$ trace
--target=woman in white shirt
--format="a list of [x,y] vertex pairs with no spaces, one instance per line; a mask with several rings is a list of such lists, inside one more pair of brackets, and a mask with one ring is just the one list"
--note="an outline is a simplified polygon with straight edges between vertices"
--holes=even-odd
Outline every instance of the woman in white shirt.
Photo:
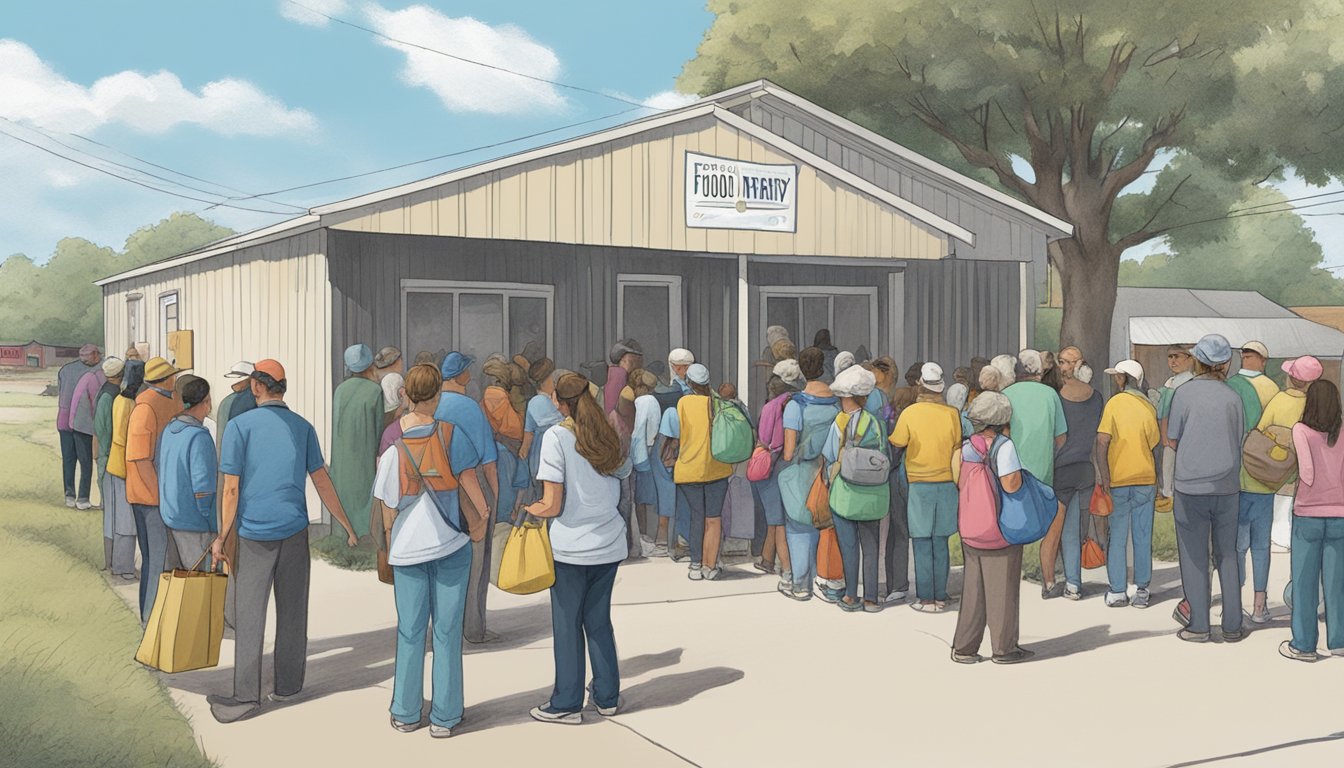
[[480,538],[485,532],[484,520],[464,521],[458,501],[458,487],[466,492],[475,509],[487,509],[475,471],[453,472],[452,466],[474,467],[474,449],[466,438],[454,438],[451,424],[434,421],[443,379],[434,365],[419,364],[405,376],[403,391],[411,409],[400,420],[403,435],[380,456],[372,495],[380,502],[388,549],[388,562],[394,571],[394,597],[397,610],[397,643],[390,725],[407,734],[420,728],[423,697],[424,637],[433,620],[433,654],[430,733],[434,738],[447,738],[463,715],[462,638],[466,596],[472,561],[470,538]]
[[[634,475],[634,499],[640,528],[650,532],[649,541],[666,540],[667,518],[660,518],[657,513],[657,494],[652,467],[653,447],[659,431],[661,409],[653,393],[659,380],[650,372],[642,369],[631,374],[629,384],[634,394],[635,415],[629,455]],[[662,547],[661,556],[667,556],[666,547]]]
[[627,556],[626,527],[618,508],[621,478],[629,476],[630,461],[622,455],[620,440],[595,400],[588,396],[590,382],[581,375],[570,373],[557,380],[553,397],[565,420],[547,432],[542,442],[538,478],[543,484],[543,498],[525,509],[536,518],[551,518],[550,535],[556,574],[551,596],[556,674],[550,702],[530,710],[537,721],[578,725],[584,704],[585,652],[592,658],[594,668],[591,689],[592,703],[603,717],[614,715],[618,710],[620,681],[610,609],[612,589],[619,564]]

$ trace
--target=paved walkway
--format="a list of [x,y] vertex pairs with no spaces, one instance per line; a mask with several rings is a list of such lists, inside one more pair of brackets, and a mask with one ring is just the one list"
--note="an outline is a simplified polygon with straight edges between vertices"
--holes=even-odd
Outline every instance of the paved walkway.
[[[225,640],[220,668],[164,677],[181,709],[190,717],[208,755],[227,766],[428,764],[431,759],[461,765],[685,766],[1219,766],[1344,766],[1344,657],[1309,665],[1280,659],[1276,645],[1288,636],[1286,610],[1278,601],[1289,568],[1286,554],[1274,558],[1274,621],[1239,644],[1190,645],[1176,640],[1170,614],[1180,591],[1175,565],[1158,567],[1151,610],[1105,608],[1100,571],[1090,571],[1086,600],[1042,602],[1036,585],[1023,584],[1022,643],[1038,651],[1037,661],[1014,667],[955,665],[947,657],[956,614],[926,616],[901,607],[875,614],[846,614],[819,600],[799,605],[773,592],[775,580],[739,565],[720,582],[689,582],[684,566],[658,559],[620,569],[614,609],[626,709],[609,721],[589,712],[582,727],[535,724],[526,711],[547,698],[552,678],[548,597],[491,593],[490,626],[502,639],[487,646],[466,646],[466,719],[446,742],[431,740],[426,731],[398,735],[387,724],[395,637],[391,590],[373,577],[314,562],[307,685],[304,696],[231,726],[212,719],[204,696],[231,691],[232,642]],[[132,602],[134,587],[117,587]]]

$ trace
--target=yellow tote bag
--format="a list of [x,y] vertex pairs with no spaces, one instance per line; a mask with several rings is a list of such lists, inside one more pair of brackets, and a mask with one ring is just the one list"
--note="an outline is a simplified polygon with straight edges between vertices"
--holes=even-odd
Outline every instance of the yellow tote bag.
[[531,594],[551,587],[555,582],[555,571],[548,530],[544,522],[530,520],[512,529],[504,546],[501,558],[497,586],[504,591],[514,594]]
[[213,667],[218,664],[224,627],[224,609],[228,578],[225,574],[192,570],[177,569],[160,575],[158,593],[150,614],[142,641],[135,656],[137,661],[159,670],[171,673]]

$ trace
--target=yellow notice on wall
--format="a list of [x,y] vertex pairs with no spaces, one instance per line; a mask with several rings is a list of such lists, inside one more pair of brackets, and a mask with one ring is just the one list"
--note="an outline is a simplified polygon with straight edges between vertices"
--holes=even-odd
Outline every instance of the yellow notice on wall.
[[180,330],[167,333],[167,358],[179,369],[188,370],[193,368],[193,330]]

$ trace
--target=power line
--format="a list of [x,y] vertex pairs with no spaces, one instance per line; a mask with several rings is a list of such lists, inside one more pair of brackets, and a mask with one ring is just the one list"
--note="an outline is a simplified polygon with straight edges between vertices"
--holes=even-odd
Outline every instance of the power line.
[[136,185],[151,190],[181,198],[214,205],[219,205],[240,210],[284,216],[294,216],[294,211],[279,211],[233,205],[208,199],[191,196],[158,187],[139,180],[118,174],[104,168],[90,164],[66,155],[16,135],[0,127],[0,134],[4,134],[10,138],[39,150],[80,166]]
[[391,42],[447,57],[455,60],[566,89],[590,94],[640,107],[648,107],[645,104],[619,96],[588,88],[564,83],[520,72],[500,66],[463,57],[430,47],[392,37],[376,30],[350,21],[335,17],[294,0],[285,0],[291,4],[334,22],[362,31]]

